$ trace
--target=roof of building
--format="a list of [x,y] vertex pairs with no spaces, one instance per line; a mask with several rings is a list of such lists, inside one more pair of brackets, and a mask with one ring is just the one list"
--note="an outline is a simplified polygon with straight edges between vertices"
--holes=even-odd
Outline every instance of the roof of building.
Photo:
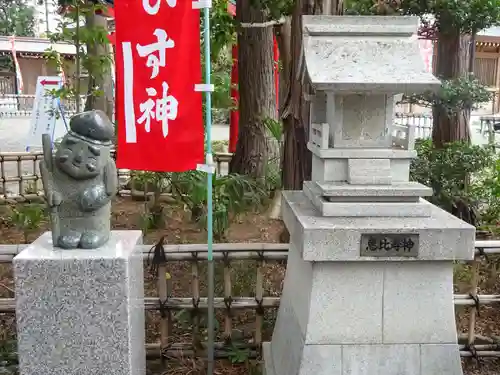
[[[17,54],[31,56],[29,55],[37,56],[41,55],[51,47],[62,55],[75,55],[76,51],[76,47],[68,43],[51,43],[50,40],[42,38],[26,37],[15,37],[14,42],[14,47]],[[12,53],[12,48],[11,37],[7,36],[0,36],[0,53],[5,52]]]
[[500,27],[496,26],[488,29],[483,30],[478,33],[478,35],[483,36],[500,37]]

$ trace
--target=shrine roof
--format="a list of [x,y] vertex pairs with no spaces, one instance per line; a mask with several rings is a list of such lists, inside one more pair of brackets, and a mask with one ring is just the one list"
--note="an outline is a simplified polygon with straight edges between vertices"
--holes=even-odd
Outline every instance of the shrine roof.
[[420,53],[417,37],[418,17],[388,16],[303,16],[304,48],[307,71],[314,89],[348,93],[354,92],[417,93],[438,88],[441,84],[431,73],[427,72],[423,59]]

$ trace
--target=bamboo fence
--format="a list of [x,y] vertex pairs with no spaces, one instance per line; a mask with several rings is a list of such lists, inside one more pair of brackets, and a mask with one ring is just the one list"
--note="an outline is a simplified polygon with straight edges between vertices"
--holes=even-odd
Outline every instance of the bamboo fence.
[[[200,331],[200,317],[207,310],[207,299],[200,294],[200,281],[203,277],[201,264],[207,259],[207,245],[164,245],[166,257],[165,261],[157,265],[156,276],[157,297],[145,297],[145,310],[160,312],[159,342],[146,344],[148,357],[176,357],[204,355],[206,344],[202,342]],[[233,316],[235,311],[255,311],[256,316],[252,342],[237,348],[248,350],[251,357],[259,355],[263,337],[264,312],[279,307],[280,297],[265,296],[263,267],[269,262],[282,262],[287,260],[288,244],[227,243],[229,244],[214,244],[214,260],[223,262],[223,297],[215,297],[215,308],[223,314],[223,335],[224,341],[216,343],[215,352],[218,358],[231,356],[231,339],[233,327]],[[500,254],[500,241],[476,241],[476,259],[471,262],[471,281],[469,294],[454,294],[454,302],[456,306],[470,306],[469,315],[468,333],[459,335],[461,357],[500,357],[500,343],[498,338],[486,337],[476,334],[476,317],[479,313],[481,306],[500,303],[500,295],[484,295],[478,294],[479,275],[481,262],[487,260],[496,276],[497,259],[489,259]],[[38,164],[43,158],[42,152],[2,152],[0,156],[0,204],[20,203],[37,199],[43,196]],[[233,296],[233,287],[234,273],[230,264],[235,261],[254,261],[256,286],[253,296]],[[192,295],[188,297],[172,297],[172,281],[165,277],[172,262],[190,262],[192,279],[191,286]],[[191,343],[175,343],[172,334],[174,321],[173,312],[184,310],[191,312],[192,322]],[[118,195],[123,196],[137,195],[146,196],[154,193],[147,191],[147,186],[142,192],[134,191],[130,183],[131,174],[129,170],[118,170],[118,176],[121,183]],[[0,263],[10,263],[15,255],[29,245],[0,245]],[[222,175],[233,154],[227,153],[215,153],[214,157],[218,174]],[[0,313],[15,314],[15,298],[2,298],[0,302]],[[150,261],[151,245],[140,245],[146,261]],[[9,171],[5,164],[12,165]],[[8,192],[14,187],[17,192]]]
[[[39,199],[43,196],[43,192],[38,163],[43,159],[43,155],[41,151],[34,152],[0,152],[0,204],[7,204],[20,203]],[[120,184],[118,194],[120,196],[128,196],[135,195],[142,196],[153,195],[153,192],[141,191],[134,191],[133,187],[130,183],[131,171],[122,169],[118,171],[118,177]],[[214,161],[216,164],[216,173],[219,175],[225,173],[224,167],[226,167],[231,159],[232,153],[214,153]]]
[[[202,335],[200,331],[200,318],[207,309],[207,298],[200,296],[200,280],[205,277],[201,265],[207,258],[207,244],[190,244],[186,245],[164,245],[165,256],[156,268],[157,297],[146,297],[144,304],[145,311],[160,311],[159,342],[146,344],[148,358],[170,358],[192,356],[201,356],[205,354],[206,343],[202,342]],[[263,318],[266,311],[279,308],[280,297],[265,296],[263,266],[269,262],[284,262],[287,258],[288,244],[236,243],[214,244],[214,259],[223,262],[223,297],[216,297],[214,306],[225,317],[222,332],[223,341],[215,343],[216,358],[224,358],[231,355],[231,338],[233,330],[233,313],[254,310],[256,315],[253,338],[250,342],[238,343],[240,350],[247,350],[250,357],[259,356],[263,337]],[[500,295],[485,295],[477,294],[479,279],[479,264],[484,260],[498,261],[490,257],[500,254],[500,241],[476,241],[476,258],[471,263],[471,282],[469,294],[454,294],[454,302],[456,306],[470,306],[468,333],[459,335],[460,353],[462,357],[500,357],[500,343],[497,338],[486,337],[476,334],[476,318],[479,314],[481,306],[500,303]],[[234,273],[231,266],[232,262],[243,260],[256,262],[255,273],[256,286],[253,296],[233,296],[233,287]],[[166,276],[171,262],[190,262],[192,277],[191,287],[192,295],[187,297],[172,297],[172,281]],[[184,310],[191,312],[192,331],[190,343],[176,343],[171,333],[173,329],[173,312]],[[14,256],[29,245],[0,245],[0,263],[11,263]],[[1,298],[0,303],[0,313],[15,314],[15,298]],[[151,261],[151,249],[158,245],[139,245],[146,263]]]

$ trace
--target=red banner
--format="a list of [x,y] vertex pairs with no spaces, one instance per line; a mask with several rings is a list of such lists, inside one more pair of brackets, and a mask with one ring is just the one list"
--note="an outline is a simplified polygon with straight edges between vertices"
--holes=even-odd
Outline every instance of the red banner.
[[192,9],[192,0],[121,0],[115,2],[116,52],[116,118],[118,126],[117,166],[123,169],[178,172],[195,169],[204,160],[204,132],[202,118],[202,93],[194,91],[195,85],[201,83],[199,11]]

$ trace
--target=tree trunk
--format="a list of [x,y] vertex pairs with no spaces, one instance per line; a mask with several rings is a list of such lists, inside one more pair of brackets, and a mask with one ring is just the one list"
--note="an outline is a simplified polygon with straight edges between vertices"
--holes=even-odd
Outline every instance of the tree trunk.
[[287,94],[287,86],[289,81],[292,59],[290,48],[291,48],[291,18],[287,17],[284,23],[275,28],[275,34],[279,51],[279,57],[281,64],[281,69],[279,72],[279,101],[280,105],[279,114],[281,119],[283,107]]
[[[307,78],[305,63],[302,51],[302,14],[318,14],[323,12],[321,1],[296,0],[292,16],[290,49],[291,63],[289,69],[288,91],[281,116],[283,120],[284,130],[284,141],[282,179],[284,190],[301,190],[303,182],[311,178],[311,154],[307,148],[309,125],[309,116],[310,102],[306,99],[312,90]],[[337,8],[333,5],[328,7],[330,11]]]
[[[238,60],[239,82],[239,133],[236,151],[229,165],[230,172],[243,174],[258,178],[264,178],[268,156],[265,120],[269,118],[276,119],[276,111],[275,90],[273,68],[273,32],[272,25],[265,27],[241,27],[238,32]],[[237,0],[236,17],[239,22],[245,24],[266,22],[266,14],[251,0]]]
[[[97,67],[88,72],[88,87],[87,98],[85,104],[85,111],[92,110],[103,110],[111,120],[113,117],[113,87],[111,74],[110,70],[104,71],[99,67]],[[90,57],[94,59],[112,53],[110,44],[87,44],[86,48]],[[86,17],[86,27],[91,28],[97,27],[107,29],[107,22],[106,17],[89,13]],[[98,87],[102,95],[91,95]]]
[[[469,55],[470,51],[469,44],[470,37],[466,36],[461,36],[457,32],[452,34],[441,34],[438,39],[437,46],[437,59],[435,67],[435,74],[441,79],[453,79],[458,78],[468,73],[469,67]],[[436,147],[440,148],[447,143],[455,141],[465,141],[470,142],[470,130],[469,126],[470,118],[470,109],[467,109],[450,113],[445,109],[438,106],[433,106],[433,128],[432,137],[433,143]]]

